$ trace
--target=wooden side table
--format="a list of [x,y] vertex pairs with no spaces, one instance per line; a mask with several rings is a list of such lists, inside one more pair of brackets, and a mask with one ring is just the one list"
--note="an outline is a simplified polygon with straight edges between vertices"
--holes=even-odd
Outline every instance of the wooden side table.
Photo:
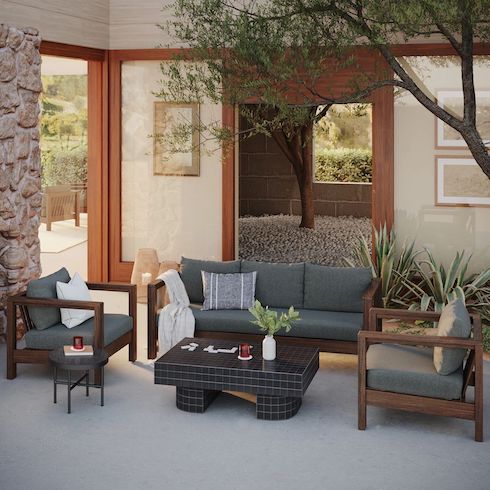
[[[68,404],[67,413],[71,413],[71,390],[77,386],[82,386],[82,381],[86,389],[86,396],[89,396],[89,387],[100,388],[101,398],[101,406],[104,406],[104,367],[108,362],[108,355],[103,349],[94,349],[94,354],[91,356],[65,356],[63,348],[59,348],[49,352],[49,359],[54,368],[53,380],[54,390],[54,403],[57,404],[57,385],[67,385]],[[101,384],[89,383],[89,371],[101,368]],[[71,371],[82,371],[85,373],[77,380],[72,382]],[[67,379],[58,379],[58,369],[67,371]]]

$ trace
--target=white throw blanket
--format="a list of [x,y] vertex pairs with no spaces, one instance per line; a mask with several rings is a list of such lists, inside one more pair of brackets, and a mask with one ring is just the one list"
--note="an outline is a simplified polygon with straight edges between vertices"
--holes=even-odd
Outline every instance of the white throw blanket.
[[184,285],[177,271],[170,269],[159,276],[158,279],[164,280],[169,295],[170,303],[163,308],[160,313],[158,327],[159,349],[160,356],[176,344],[186,337],[194,337],[195,318],[189,306],[190,302]]

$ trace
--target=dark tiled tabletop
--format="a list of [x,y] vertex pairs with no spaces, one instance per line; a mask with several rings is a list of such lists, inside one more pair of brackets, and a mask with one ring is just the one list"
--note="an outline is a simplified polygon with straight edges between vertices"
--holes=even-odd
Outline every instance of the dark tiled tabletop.
[[[277,358],[273,361],[263,361],[262,354],[261,344],[253,344],[253,359],[248,361],[239,360],[236,353],[210,353],[202,350],[212,344],[215,349],[222,348],[228,349],[239,345],[239,341],[233,342],[214,339],[186,338],[155,362],[155,383],[207,390],[230,390],[274,396],[302,397],[318,369],[319,361],[319,352],[317,348],[277,345]],[[192,342],[198,343],[198,347],[192,352],[180,348]]]

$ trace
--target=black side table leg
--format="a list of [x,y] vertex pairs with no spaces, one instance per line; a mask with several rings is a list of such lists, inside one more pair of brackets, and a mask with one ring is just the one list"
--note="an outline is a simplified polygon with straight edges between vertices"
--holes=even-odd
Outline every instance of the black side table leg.
[[89,370],[87,370],[86,373],[86,395],[88,398],[89,394]]
[[100,391],[101,389],[101,406],[104,406],[104,368],[103,366],[100,370],[101,382]]
[[54,402],[56,405],[57,401],[57,369],[58,368],[54,367],[54,383],[53,381],[54,387]]
[[70,414],[71,412],[71,372],[72,371],[68,370],[68,381],[67,385],[68,397],[68,406],[67,413]]

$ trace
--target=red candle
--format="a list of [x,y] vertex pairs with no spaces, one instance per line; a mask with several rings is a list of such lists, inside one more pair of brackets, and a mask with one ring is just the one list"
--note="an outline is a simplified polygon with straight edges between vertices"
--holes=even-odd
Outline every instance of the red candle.
[[240,344],[239,349],[239,354],[241,358],[247,358],[251,356],[250,347],[252,347],[248,344]]
[[81,336],[74,336],[73,339],[73,348],[77,350],[83,350],[84,346],[83,341],[83,337]]

